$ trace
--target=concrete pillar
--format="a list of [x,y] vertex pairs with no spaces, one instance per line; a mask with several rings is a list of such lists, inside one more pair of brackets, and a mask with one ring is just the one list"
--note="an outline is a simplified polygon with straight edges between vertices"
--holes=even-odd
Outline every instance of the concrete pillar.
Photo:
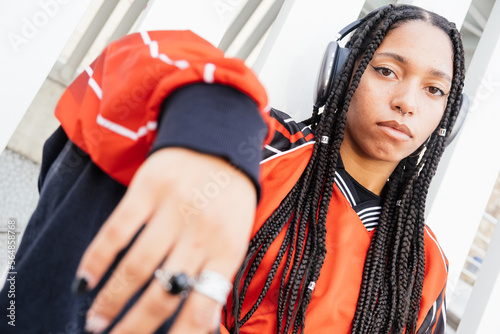
[[457,334],[465,334],[500,333],[500,323],[498,319],[500,308],[500,262],[497,257],[500,253],[500,223],[498,222],[489,245],[488,252],[481,267],[469,300],[457,331]]
[[26,0],[24,1],[5,1],[0,4],[0,35],[4,37],[0,41],[0,59],[1,67],[0,78],[1,82],[0,99],[3,105],[0,114],[0,152],[2,152],[17,126],[51,69],[89,4],[90,0],[73,1],[65,0]]

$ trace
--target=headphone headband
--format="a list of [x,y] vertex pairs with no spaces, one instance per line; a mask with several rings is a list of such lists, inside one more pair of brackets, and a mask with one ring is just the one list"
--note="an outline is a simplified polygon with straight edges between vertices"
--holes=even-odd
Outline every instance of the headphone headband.
[[362,18],[351,23],[340,31],[338,33],[335,40],[338,41],[339,41],[349,34],[350,33],[359,27],[364,21]]

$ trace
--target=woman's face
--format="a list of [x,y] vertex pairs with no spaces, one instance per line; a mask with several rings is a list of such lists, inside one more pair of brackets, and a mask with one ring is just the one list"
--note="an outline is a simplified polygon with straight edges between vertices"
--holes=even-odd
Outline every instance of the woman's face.
[[343,146],[347,147],[362,158],[396,163],[414,152],[430,135],[437,127],[443,115],[451,85],[451,80],[453,73],[453,51],[450,39],[442,30],[423,21],[410,21],[390,31],[377,50],[362,77],[350,105],[348,113]]

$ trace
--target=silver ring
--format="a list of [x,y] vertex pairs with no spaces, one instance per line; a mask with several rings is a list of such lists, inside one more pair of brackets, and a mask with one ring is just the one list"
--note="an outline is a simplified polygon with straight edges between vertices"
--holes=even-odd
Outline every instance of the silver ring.
[[155,276],[166,292],[172,295],[180,295],[181,298],[185,299],[188,295],[192,288],[195,282],[194,279],[189,277],[185,274],[181,272],[181,273],[174,274],[173,272],[165,270],[157,269],[155,272]]
[[227,297],[232,287],[231,282],[221,274],[211,271],[207,270],[203,270],[197,278],[193,288],[197,292],[206,296],[212,299],[223,306],[226,303]]

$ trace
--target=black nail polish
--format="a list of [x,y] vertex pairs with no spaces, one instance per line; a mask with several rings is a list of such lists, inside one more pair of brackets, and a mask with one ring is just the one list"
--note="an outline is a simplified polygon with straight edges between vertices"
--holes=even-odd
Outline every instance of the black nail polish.
[[85,278],[81,277],[75,277],[71,287],[72,291],[75,295],[81,295],[87,292],[88,290],[88,282]]

